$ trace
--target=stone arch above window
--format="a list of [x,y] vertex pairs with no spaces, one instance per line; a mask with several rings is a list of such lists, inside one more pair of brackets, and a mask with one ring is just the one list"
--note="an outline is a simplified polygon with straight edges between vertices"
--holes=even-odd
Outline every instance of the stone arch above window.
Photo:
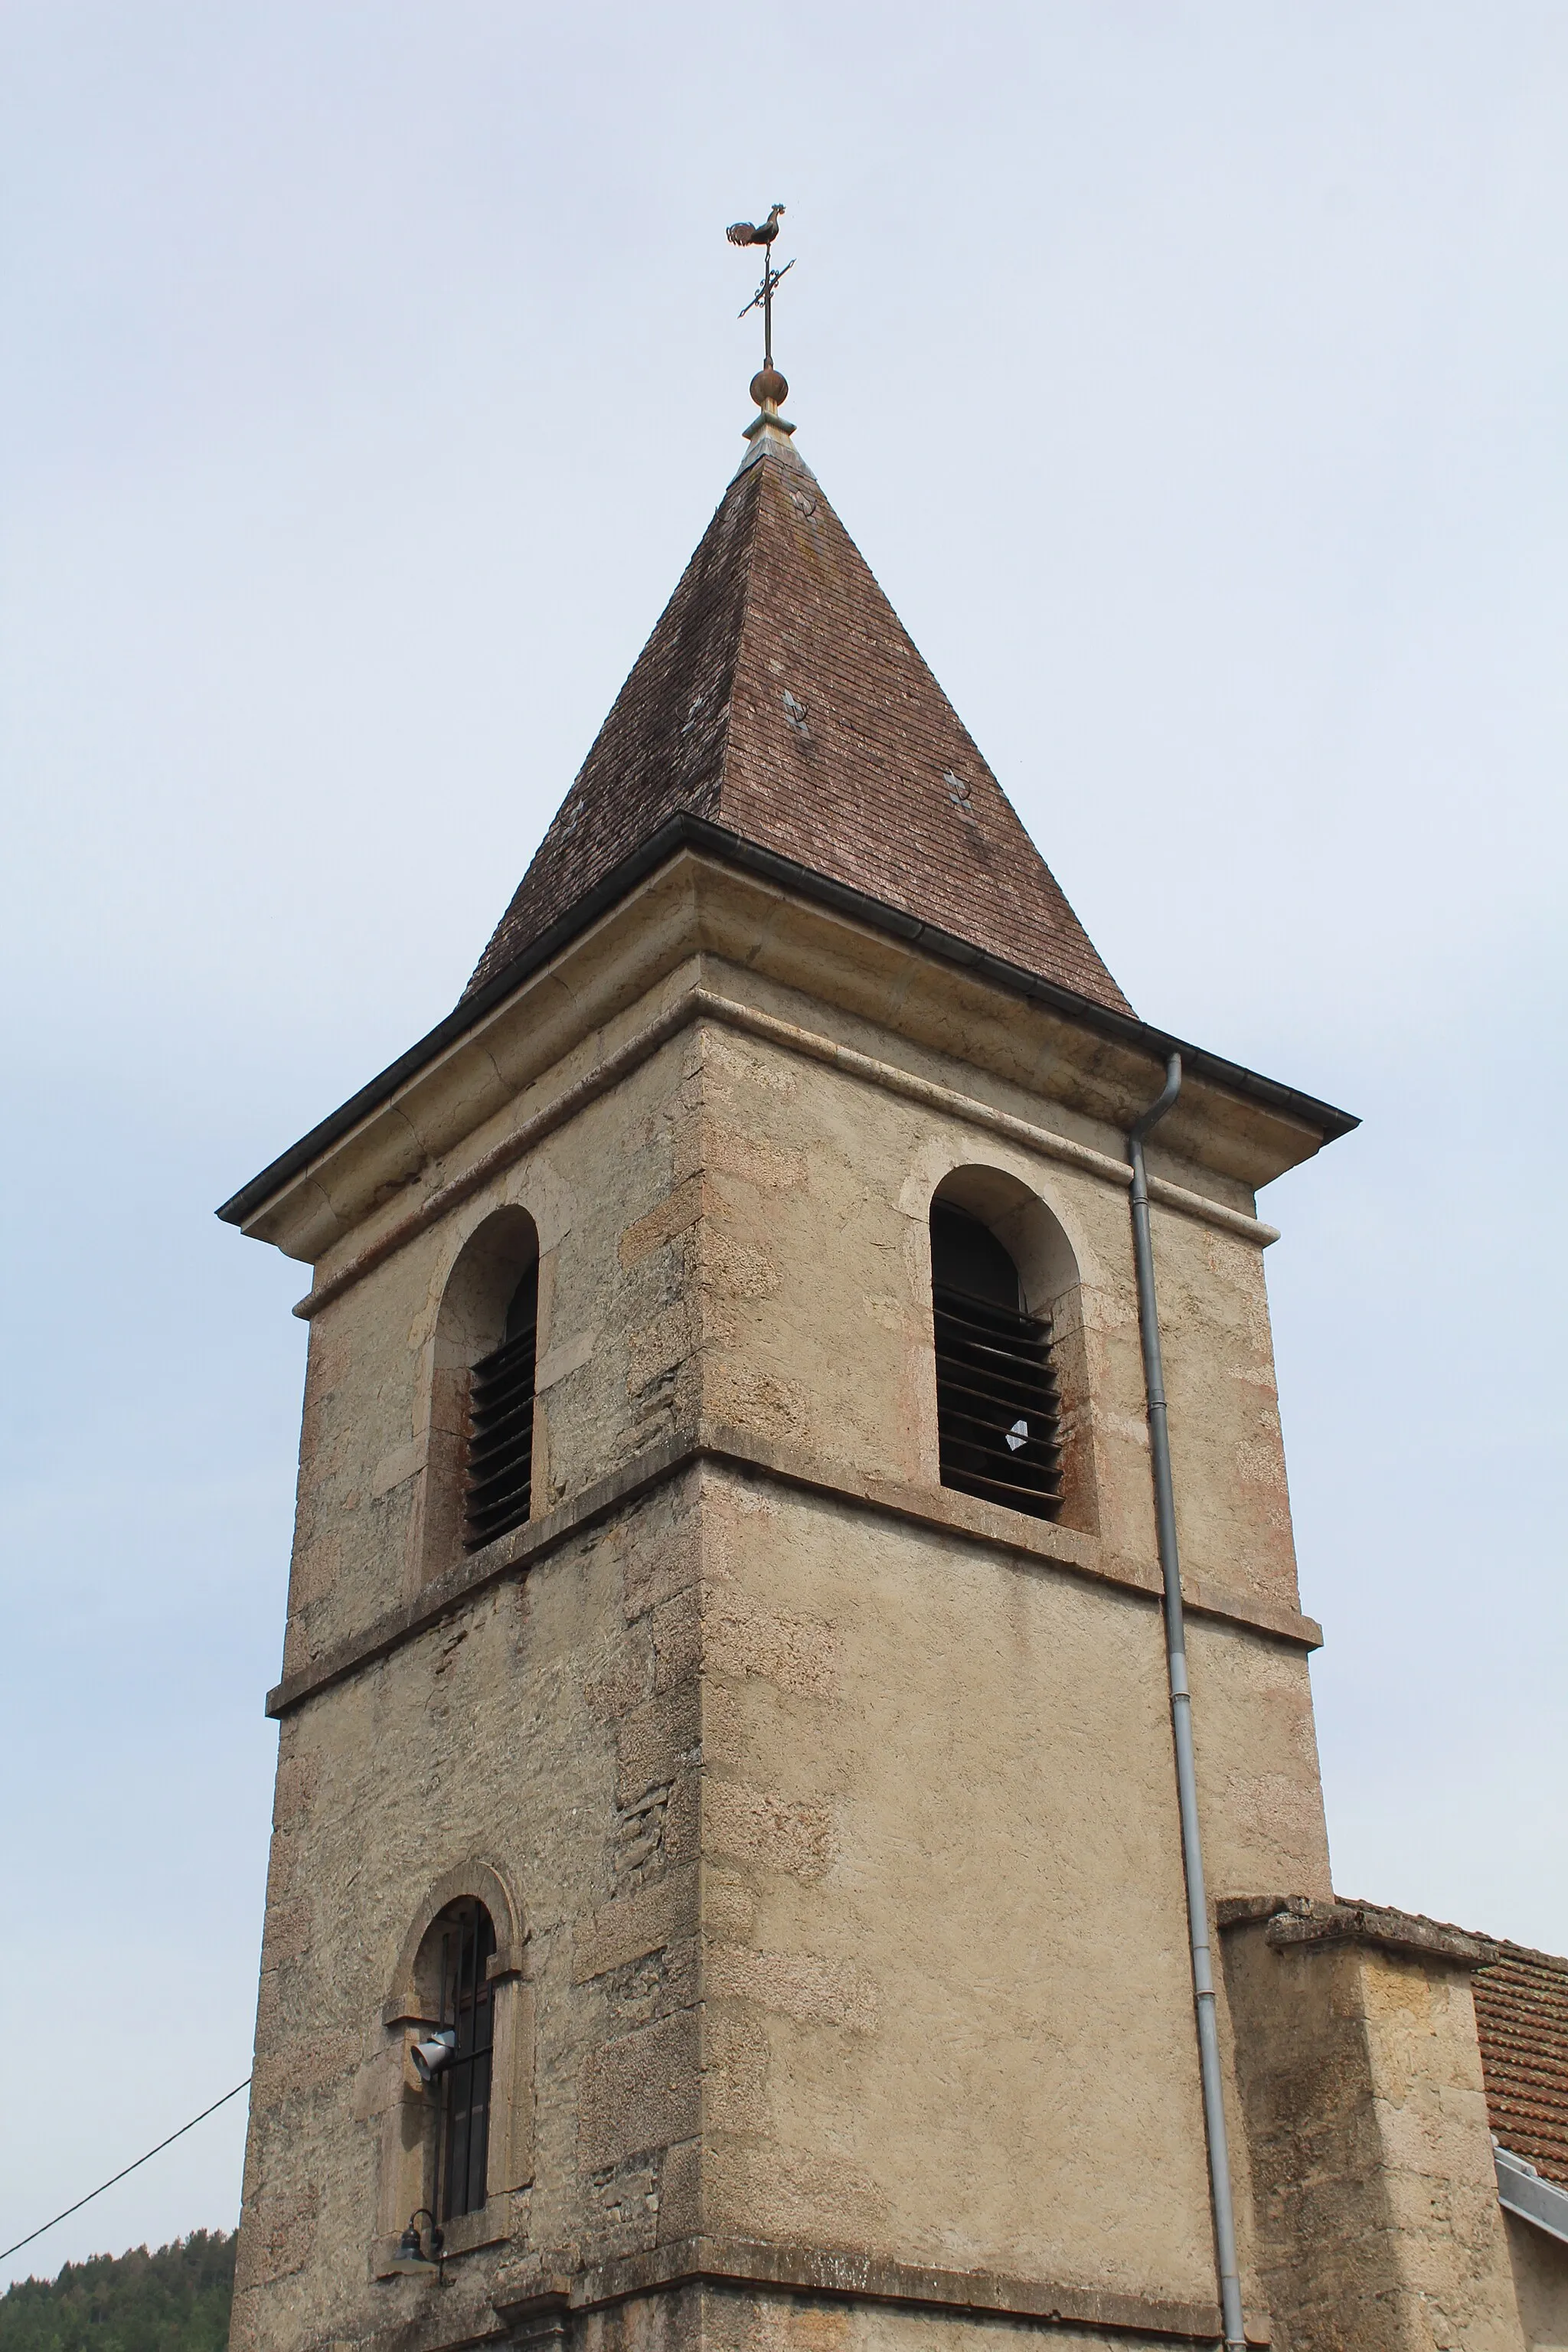
[[389,2026],[436,2022],[428,2009],[427,1991],[418,1982],[418,1963],[432,1927],[444,1911],[461,1899],[475,1898],[487,1909],[497,1938],[490,1973],[499,1978],[522,1974],[524,1937],[518,1909],[503,1877],[490,1864],[476,1859],[461,1864],[443,1875],[430,1889],[405,1936],[384,2010],[384,2022]]
[[[380,2269],[388,2266],[407,2217],[423,2206],[438,2214],[451,2252],[512,2234],[513,2200],[532,2179],[534,2047],[533,1994],[524,1974],[525,1930],[505,1877],[491,1864],[476,1858],[457,1865],[431,1886],[410,1923],[394,1969],[382,2019],[400,2052],[397,2098],[386,2119],[382,2167]],[[458,2063],[427,2083],[411,2059],[414,2042],[447,2031],[457,2033]]]
[[996,1504],[1093,1532],[1097,1525],[1090,1387],[1079,1265],[1064,1227],[1045,1202],[1016,1176],[982,1163],[952,1170],[936,1188],[929,1207],[940,1475],[943,1484]]

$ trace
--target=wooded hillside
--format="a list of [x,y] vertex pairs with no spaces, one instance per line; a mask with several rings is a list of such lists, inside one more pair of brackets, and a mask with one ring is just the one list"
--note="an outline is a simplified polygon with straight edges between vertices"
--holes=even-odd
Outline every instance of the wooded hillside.
[[235,2259],[235,2235],[202,2231],[151,2253],[145,2247],[66,2265],[52,2281],[33,2278],[15,2284],[0,2299],[0,2352],[225,2352],[228,2330]]

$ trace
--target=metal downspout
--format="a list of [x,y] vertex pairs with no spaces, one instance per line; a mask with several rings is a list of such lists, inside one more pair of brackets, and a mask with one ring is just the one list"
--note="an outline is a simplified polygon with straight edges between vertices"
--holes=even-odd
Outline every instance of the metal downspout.
[[1245,2352],[1245,2340],[1197,1800],[1184,1624],[1143,1141],[1175,1102],[1183,1077],[1180,1054],[1171,1054],[1163,1093],[1132,1126],[1128,1139],[1132,1174],[1131,1202],[1159,1555],[1163,1588],[1163,1618],[1214,2230],[1226,2352]]

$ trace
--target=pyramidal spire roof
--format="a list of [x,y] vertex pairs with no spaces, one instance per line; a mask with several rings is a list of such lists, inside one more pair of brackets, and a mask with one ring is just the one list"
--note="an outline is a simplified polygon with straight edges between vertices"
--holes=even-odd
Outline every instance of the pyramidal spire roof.
[[724,496],[477,967],[464,997],[490,983],[592,898],[676,819],[696,819],[1120,1013],[1130,1008],[1008,801],[790,438],[794,429],[777,413],[788,386],[773,371],[752,384],[763,411],[748,432],[752,448]]
[[[843,908],[875,928],[918,938],[951,963],[990,959],[991,976],[1132,1050],[1146,1084],[1176,1051],[1192,1076],[1249,1101],[1275,1124],[1247,1168],[1273,1174],[1358,1123],[1347,1114],[1138,1022],[987,766],[791,442],[795,428],[778,412],[789,388],[768,357],[751,386],[760,412],[744,436],[752,445],[454,1011],[226,1202],[218,1215],[293,1251],[315,1211],[296,1229],[300,1181],[345,1138],[361,1132],[573,938],[685,844]],[[397,1153],[411,1131],[399,1117]]]

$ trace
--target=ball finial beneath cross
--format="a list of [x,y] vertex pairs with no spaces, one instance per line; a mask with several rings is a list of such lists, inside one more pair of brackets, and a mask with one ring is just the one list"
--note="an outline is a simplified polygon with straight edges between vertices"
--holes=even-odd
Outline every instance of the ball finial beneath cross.
[[750,394],[760,409],[778,408],[788,395],[789,386],[782,373],[769,362],[754,375],[750,385]]

